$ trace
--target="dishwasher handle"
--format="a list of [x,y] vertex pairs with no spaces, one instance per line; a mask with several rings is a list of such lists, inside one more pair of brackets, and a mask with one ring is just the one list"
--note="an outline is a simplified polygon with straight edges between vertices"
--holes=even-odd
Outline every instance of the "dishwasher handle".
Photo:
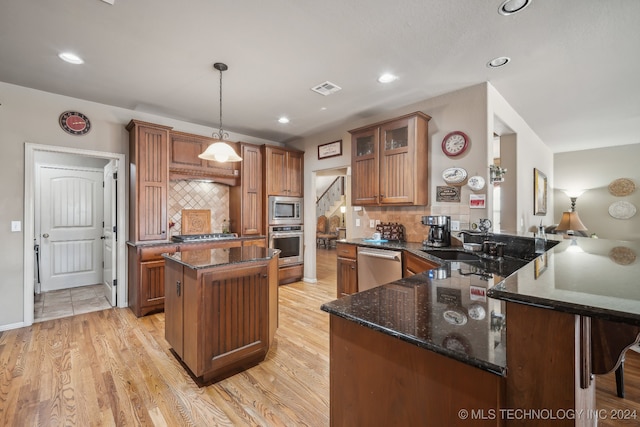
[[371,252],[364,250],[358,251],[358,255],[368,256],[371,257],[397,261],[401,261],[401,254],[397,252]]

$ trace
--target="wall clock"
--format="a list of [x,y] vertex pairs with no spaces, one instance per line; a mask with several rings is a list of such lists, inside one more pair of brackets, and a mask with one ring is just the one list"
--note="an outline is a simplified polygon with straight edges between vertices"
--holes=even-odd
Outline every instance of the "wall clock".
[[444,153],[448,156],[456,156],[460,155],[466,151],[468,147],[469,141],[468,136],[464,133],[460,131],[454,131],[447,134],[444,138],[442,142],[442,149]]
[[74,135],[83,135],[89,132],[91,128],[91,123],[87,116],[81,113],[72,111],[66,111],[61,114],[59,118],[59,123],[62,129],[68,133]]

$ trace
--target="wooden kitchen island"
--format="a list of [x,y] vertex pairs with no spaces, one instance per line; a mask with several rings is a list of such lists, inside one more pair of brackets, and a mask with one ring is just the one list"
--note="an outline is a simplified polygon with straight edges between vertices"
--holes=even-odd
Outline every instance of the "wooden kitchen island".
[[174,354],[181,362],[199,386],[210,384],[242,371],[261,362],[265,357],[274,338],[278,320],[278,251],[256,246],[226,248],[186,250],[173,254],[165,254],[165,337],[171,346]]
[[[564,241],[506,277],[487,273],[461,261],[446,266],[446,274],[434,274],[435,269],[326,303],[321,308],[330,314],[330,389],[332,426],[364,425],[529,426],[596,426],[600,417],[615,418],[637,424],[640,414],[632,412],[602,413],[595,402],[595,382],[598,375],[613,371],[620,365],[624,351],[640,339],[640,261],[640,243],[581,238]],[[418,256],[426,256],[419,250],[409,246],[404,248]]]

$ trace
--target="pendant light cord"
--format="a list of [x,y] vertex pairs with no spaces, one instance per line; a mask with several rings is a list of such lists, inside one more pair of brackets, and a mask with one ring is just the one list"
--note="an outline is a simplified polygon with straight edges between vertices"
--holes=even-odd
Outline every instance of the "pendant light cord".
[[223,63],[214,63],[214,68],[218,70],[220,74],[219,81],[219,133],[214,133],[212,136],[222,141],[230,136],[224,132],[222,124],[222,72],[228,69],[227,65]]

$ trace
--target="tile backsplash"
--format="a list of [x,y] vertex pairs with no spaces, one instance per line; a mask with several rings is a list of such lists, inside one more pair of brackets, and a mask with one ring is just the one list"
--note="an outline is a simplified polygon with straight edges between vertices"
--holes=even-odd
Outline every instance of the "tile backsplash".
[[214,183],[191,180],[179,180],[169,182],[168,209],[169,221],[175,223],[170,229],[170,235],[177,235],[181,234],[181,213],[182,209],[209,209],[211,212],[211,232],[216,233],[221,232],[223,228],[225,220],[229,221],[229,187],[226,185]]

